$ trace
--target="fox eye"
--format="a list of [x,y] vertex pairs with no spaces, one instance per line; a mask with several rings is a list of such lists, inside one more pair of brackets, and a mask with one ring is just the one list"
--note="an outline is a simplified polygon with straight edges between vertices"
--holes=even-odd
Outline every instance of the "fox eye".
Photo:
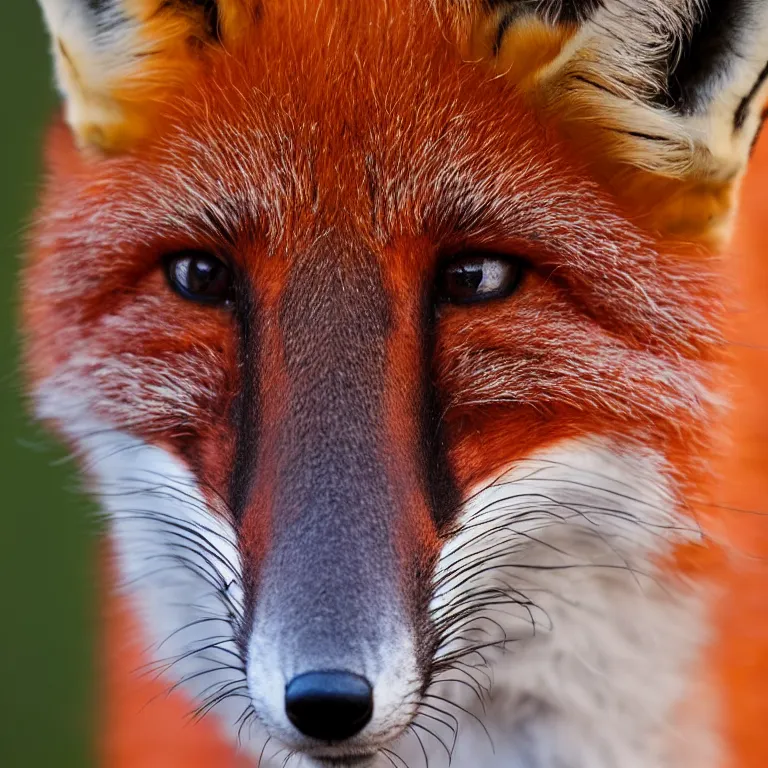
[[494,253],[474,253],[457,257],[443,267],[438,277],[438,300],[442,302],[461,304],[477,302],[509,296],[517,289],[523,275],[524,263],[520,258],[501,256]]
[[221,260],[205,252],[188,251],[172,255],[165,260],[165,271],[172,288],[185,299],[205,303],[216,304],[228,302],[232,296],[232,282],[230,270]]

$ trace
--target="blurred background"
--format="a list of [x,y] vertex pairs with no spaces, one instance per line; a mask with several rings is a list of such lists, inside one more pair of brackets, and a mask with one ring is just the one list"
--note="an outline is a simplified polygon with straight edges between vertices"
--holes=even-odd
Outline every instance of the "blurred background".
[[16,328],[17,274],[23,252],[24,231],[34,204],[39,180],[42,133],[58,101],[50,77],[48,45],[37,5],[33,0],[14,0],[3,3],[3,23],[0,27],[0,70],[3,74],[3,108],[0,123],[0,377],[0,474],[4,488],[0,505],[0,583],[2,611],[0,622],[0,668],[2,675],[0,705],[0,766],[7,768],[87,768],[93,764],[91,730],[94,695],[92,665],[94,599],[93,556],[97,523],[91,505],[76,493],[77,485],[71,463],[65,460],[65,452],[52,444],[31,422],[17,371],[18,339]]

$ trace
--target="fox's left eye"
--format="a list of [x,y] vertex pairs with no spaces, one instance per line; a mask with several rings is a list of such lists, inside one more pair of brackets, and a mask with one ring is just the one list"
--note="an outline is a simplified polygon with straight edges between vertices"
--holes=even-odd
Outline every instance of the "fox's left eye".
[[438,301],[461,304],[506,297],[513,293],[519,285],[524,272],[524,262],[518,258],[501,256],[493,253],[475,253],[456,257],[444,266],[438,277]]
[[232,298],[232,279],[230,270],[221,260],[207,253],[191,251],[172,255],[165,260],[165,271],[171,285],[182,297],[194,301],[214,304],[225,303]]

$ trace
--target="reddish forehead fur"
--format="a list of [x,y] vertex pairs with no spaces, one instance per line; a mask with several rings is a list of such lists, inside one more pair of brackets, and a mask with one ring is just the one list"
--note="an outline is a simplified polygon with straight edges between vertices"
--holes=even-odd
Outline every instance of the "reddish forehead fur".
[[[268,6],[240,41],[203,51],[195,75],[159,109],[155,134],[125,156],[99,157],[78,153],[64,128],[54,129],[50,144],[51,172],[29,273],[26,310],[31,330],[30,365],[38,381],[65,368],[94,386],[94,407],[111,421],[182,451],[180,441],[193,435],[202,444],[196,460],[213,485],[223,484],[232,447],[225,420],[238,386],[234,327],[225,315],[184,303],[169,294],[156,265],[162,253],[191,245],[229,254],[263,290],[280,291],[288,263],[331,230],[376,254],[393,297],[430,277],[440,256],[468,244],[523,254],[535,267],[519,297],[502,304],[446,310],[440,319],[434,375],[445,396],[452,454],[463,485],[471,484],[538,446],[569,435],[622,431],[670,451],[699,437],[707,413],[705,364],[715,357],[717,303],[713,274],[701,257],[674,244],[658,242],[607,199],[557,137],[557,127],[541,122],[510,88],[477,63],[461,61],[460,45],[428,7],[410,2],[313,4],[283,1]],[[168,372],[180,379],[168,394]]]

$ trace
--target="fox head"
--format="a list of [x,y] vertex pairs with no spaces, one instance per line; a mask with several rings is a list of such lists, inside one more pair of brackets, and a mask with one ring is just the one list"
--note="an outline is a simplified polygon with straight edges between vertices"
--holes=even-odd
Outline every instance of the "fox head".
[[[266,739],[324,763],[367,761],[412,735],[425,737],[470,707],[456,682],[485,688],[481,666],[501,664],[499,648],[524,661],[500,679],[509,724],[563,710],[551,678],[563,675],[573,650],[610,659],[622,642],[644,650],[646,638],[683,621],[683,602],[634,587],[638,572],[662,574],[675,551],[695,535],[689,500],[705,474],[717,413],[722,289],[719,260],[765,100],[768,11],[763,3],[678,0],[304,2],[300,0],[42,0],[66,113],[49,133],[47,178],[25,272],[24,311],[29,378],[36,408],[77,452],[107,515],[118,572],[165,673],[259,754]],[[640,680],[631,728],[650,734],[660,713],[674,710],[681,686],[650,685]],[[664,658],[650,651],[615,675],[676,675],[694,631],[685,642],[666,638]],[[613,610],[605,607],[612,590],[625,595]],[[614,712],[610,685],[602,694]]]

